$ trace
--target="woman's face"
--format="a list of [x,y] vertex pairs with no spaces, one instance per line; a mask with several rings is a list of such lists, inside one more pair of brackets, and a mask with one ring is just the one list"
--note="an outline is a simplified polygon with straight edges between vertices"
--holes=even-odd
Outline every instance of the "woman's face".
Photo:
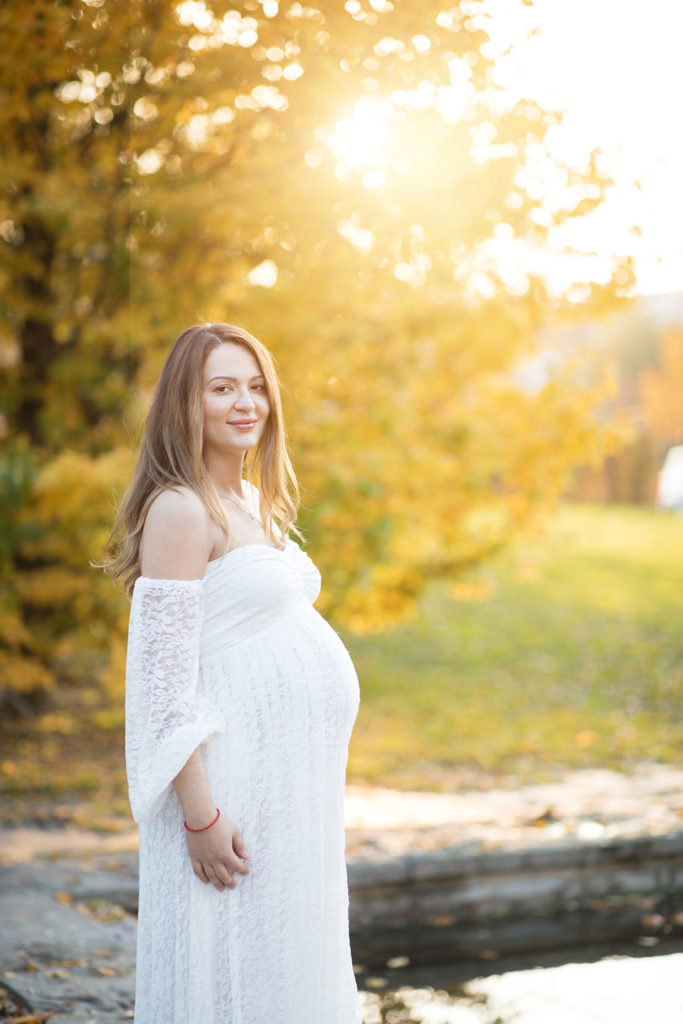
[[205,361],[203,377],[204,439],[204,456],[243,454],[255,446],[264,434],[270,410],[265,378],[254,355],[244,346],[227,341],[211,349]]

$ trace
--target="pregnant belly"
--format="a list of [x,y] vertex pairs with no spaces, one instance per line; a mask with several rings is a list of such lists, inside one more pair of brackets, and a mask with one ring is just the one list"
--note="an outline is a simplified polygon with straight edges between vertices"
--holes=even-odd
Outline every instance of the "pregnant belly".
[[307,662],[304,672],[309,687],[318,692],[324,702],[326,716],[329,721],[334,721],[349,735],[359,707],[359,683],[353,663],[341,639],[332,627],[311,607],[308,613],[299,624],[291,641],[299,643],[298,656]]
[[289,724],[322,714],[329,728],[348,740],[359,707],[359,684],[352,661],[338,634],[312,606],[303,603],[287,615],[280,617],[266,628],[238,643],[221,647],[202,659],[202,689],[210,703],[222,711],[234,725],[237,720],[252,721],[272,718],[289,732]]
[[[256,792],[270,793],[283,787],[289,795],[326,778],[335,780],[334,785],[342,788],[348,745],[359,704],[359,684],[351,658],[336,631],[309,605],[263,632],[259,639],[225,649],[204,666],[203,690],[210,703],[223,713],[227,731],[210,742],[207,761],[212,781],[225,788],[225,805],[241,809],[241,793],[249,796],[242,813]],[[286,797],[280,793],[275,802]]]

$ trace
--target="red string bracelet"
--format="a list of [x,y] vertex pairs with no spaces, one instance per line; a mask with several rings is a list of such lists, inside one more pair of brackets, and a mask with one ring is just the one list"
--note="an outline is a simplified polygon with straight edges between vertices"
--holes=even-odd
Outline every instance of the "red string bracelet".
[[187,831],[193,833],[198,833],[203,832],[211,828],[218,820],[220,816],[220,810],[217,808],[215,817],[210,824],[201,828],[190,828],[185,820],[184,826]]

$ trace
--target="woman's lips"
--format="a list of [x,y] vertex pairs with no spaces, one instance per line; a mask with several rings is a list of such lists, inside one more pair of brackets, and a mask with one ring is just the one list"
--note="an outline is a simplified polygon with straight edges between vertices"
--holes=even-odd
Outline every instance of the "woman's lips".
[[229,421],[229,425],[233,426],[239,430],[246,431],[252,429],[256,424],[258,420],[246,420],[244,421]]

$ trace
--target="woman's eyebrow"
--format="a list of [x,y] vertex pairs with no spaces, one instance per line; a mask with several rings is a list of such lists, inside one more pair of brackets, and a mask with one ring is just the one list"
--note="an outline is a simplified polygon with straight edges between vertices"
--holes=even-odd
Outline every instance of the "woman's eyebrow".
[[[212,383],[215,380],[226,380],[232,382],[237,382],[237,378],[233,376],[223,375],[219,375],[210,379],[207,383],[208,384]],[[258,374],[249,379],[250,381],[259,380],[263,380],[265,379],[262,374]]]

